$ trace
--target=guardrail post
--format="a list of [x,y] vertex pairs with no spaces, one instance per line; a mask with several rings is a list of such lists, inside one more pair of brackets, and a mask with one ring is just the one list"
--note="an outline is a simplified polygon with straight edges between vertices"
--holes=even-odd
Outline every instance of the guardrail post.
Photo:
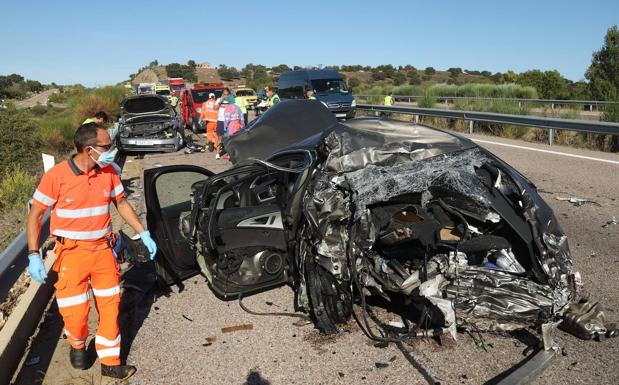
[[552,145],[553,143],[554,129],[548,129],[548,133],[549,137],[548,136],[549,145]]
[[419,115],[414,115],[415,122],[416,124],[419,123]]
[[551,110],[554,110],[555,108],[555,104],[553,103],[551,103]]
[[589,111],[592,112],[593,110],[593,104],[589,105]]
[[472,120],[470,121],[469,122],[469,134],[473,134],[474,128],[474,121]]

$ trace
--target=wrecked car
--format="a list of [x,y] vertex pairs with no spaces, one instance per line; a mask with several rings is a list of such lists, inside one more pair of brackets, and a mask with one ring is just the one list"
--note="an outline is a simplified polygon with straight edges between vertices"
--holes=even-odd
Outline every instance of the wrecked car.
[[[532,327],[552,330],[569,315],[566,329],[586,339],[616,336],[616,327],[600,317],[600,309],[578,303],[579,276],[573,272],[568,240],[552,211],[529,180],[500,159],[464,137],[427,126],[377,117],[361,117],[339,123],[318,101],[283,100],[224,144],[235,166],[217,175],[197,165],[176,165],[144,170],[148,227],[157,239],[161,254],[155,261],[160,284],[181,284],[184,279],[201,272],[215,293],[225,299],[286,284],[294,288],[296,309],[308,313],[321,333],[334,333],[354,315],[354,302],[367,311],[366,296],[376,296],[405,307],[408,322],[395,335],[456,335],[457,328],[479,331],[504,331]],[[375,339],[366,316],[363,330]]]
[[143,94],[129,97],[122,101],[117,138],[117,147],[123,152],[156,152],[160,151],[169,152],[180,150],[186,144],[185,133],[175,109],[169,103],[167,97],[150,94]]

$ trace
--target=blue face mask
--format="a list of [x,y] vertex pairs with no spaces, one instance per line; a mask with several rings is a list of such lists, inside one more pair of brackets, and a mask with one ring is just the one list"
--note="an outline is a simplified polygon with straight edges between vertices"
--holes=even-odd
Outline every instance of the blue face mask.
[[97,159],[91,158],[100,168],[103,168],[113,163],[114,163],[115,158],[117,150],[116,149],[103,152],[100,152],[97,150],[92,146],[89,148],[96,152],[99,156]]

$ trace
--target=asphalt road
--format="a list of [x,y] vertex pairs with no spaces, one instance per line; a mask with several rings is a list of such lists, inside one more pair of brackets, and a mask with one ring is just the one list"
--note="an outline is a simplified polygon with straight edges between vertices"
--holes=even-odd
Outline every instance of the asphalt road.
[[[201,276],[186,280],[184,291],[174,287],[169,293],[152,293],[139,299],[129,326],[135,335],[128,354],[128,362],[138,367],[138,373],[130,380],[130,384],[291,384],[482,384],[521,360],[527,345],[535,343],[535,333],[483,334],[485,349],[478,348],[472,335],[459,334],[456,342],[445,336],[440,343],[432,340],[416,340],[403,352],[394,346],[375,347],[351,321],[337,336],[321,337],[312,325],[298,325],[293,318],[248,315],[236,303],[223,301],[214,296]],[[575,155],[619,162],[618,155],[542,145],[474,135],[472,139],[492,142],[478,142],[515,167],[532,180],[554,210],[569,238],[576,270],[582,273],[587,295],[606,304],[612,319],[619,319],[617,289],[619,270],[619,225],[601,227],[614,216],[619,217],[618,188],[619,164],[542,152],[550,150]],[[565,356],[558,357],[534,384],[619,384],[619,367],[615,364],[619,353],[619,340],[584,341],[558,331],[557,338],[565,347]],[[61,340],[57,316],[52,307],[34,344],[31,354],[40,354],[48,348],[55,352],[41,364],[23,368],[18,384],[29,384],[38,379],[45,384],[98,384],[97,365],[89,371],[77,373],[67,365],[67,343]],[[131,182],[134,190],[133,202],[140,207],[141,169],[165,164],[186,163],[201,165],[218,172],[229,166],[224,161],[215,161],[209,152],[200,154],[148,155],[143,159],[132,159],[126,164],[123,179]],[[292,290],[286,286],[246,298],[245,304],[254,311],[292,311]],[[578,207],[556,198],[586,198],[595,201]],[[252,329],[223,334],[222,327],[251,324]],[[393,314],[383,311],[383,319],[396,318]],[[537,151],[503,145],[527,146]]]

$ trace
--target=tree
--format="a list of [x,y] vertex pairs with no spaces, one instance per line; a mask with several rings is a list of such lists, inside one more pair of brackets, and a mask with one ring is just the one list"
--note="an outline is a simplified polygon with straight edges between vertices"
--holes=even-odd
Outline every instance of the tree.
[[195,68],[197,65],[195,61],[190,59],[190,60],[187,61],[187,65],[191,67]]
[[421,79],[419,74],[417,70],[410,70],[412,71],[408,71],[407,74],[409,84],[413,85],[417,85],[421,84]]
[[222,79],[229,80],[240,77],[240,72],[234,67],[233,66],[229,67],[223,64],[219,66],[217,70],[219,75]]
[[539,96],[544,99],[549,99],[566,98],[567,94],[567,81],[557,70],[543,72],[539,70],[530,70],[518,75],[517,84],[524,86],[530,86],[536,88]]
[[604,39],[604,45],[600,50],[593,53],[592,57],[592,61],[585,75],[589,82],[590,93],[593,98],[602,100],[616,97],[619,93],[619,30],[616,24],[608,29]]
[[426,67],[424,71],[425,76],[426,75],[430,75],[430,76],[436,73],[436,70],[432,67]]
[[381,71],[377,69],[373,69],[372,72],[372,78],[374,81],[378,81],[386,79],[386,74]]
[[348,80],[348,84],[351,89],[353,89],[359,86],[360,85],[360,81],[358,78],[354,77],[353,77]]
[[508,83],[515,83],[517,80],[518,76],[514,71],[510,70],[507,71],[507,72],[503,74],[503,82]]
[[197,81],[197,76],[194,68],[187,65],[182,65],[178,63],[171,63],[166,66],[166,70],[168,78],[174,78],[179,77],[189,81],[193,82]]
[[271,71],[277,74],[284,73],[282,72],[290,71],[291,69],[288,65],[284,64],[281,64],[277,66],[271,68]]
[[457,67],[452,67],[447,70],[449,72],[450,72],[451,77],[456,78],[457,78],[457,76],[463,72],[461,68]]
[[405,73],[401,71],[399,71],[394,75],[393,79],[393,83],[396,87],[405,83],[407,79]]
[[148,66],[149,67],[155,67],[159,66],[159,63],[157,59],[156,59],[152,61],[151,61]]

